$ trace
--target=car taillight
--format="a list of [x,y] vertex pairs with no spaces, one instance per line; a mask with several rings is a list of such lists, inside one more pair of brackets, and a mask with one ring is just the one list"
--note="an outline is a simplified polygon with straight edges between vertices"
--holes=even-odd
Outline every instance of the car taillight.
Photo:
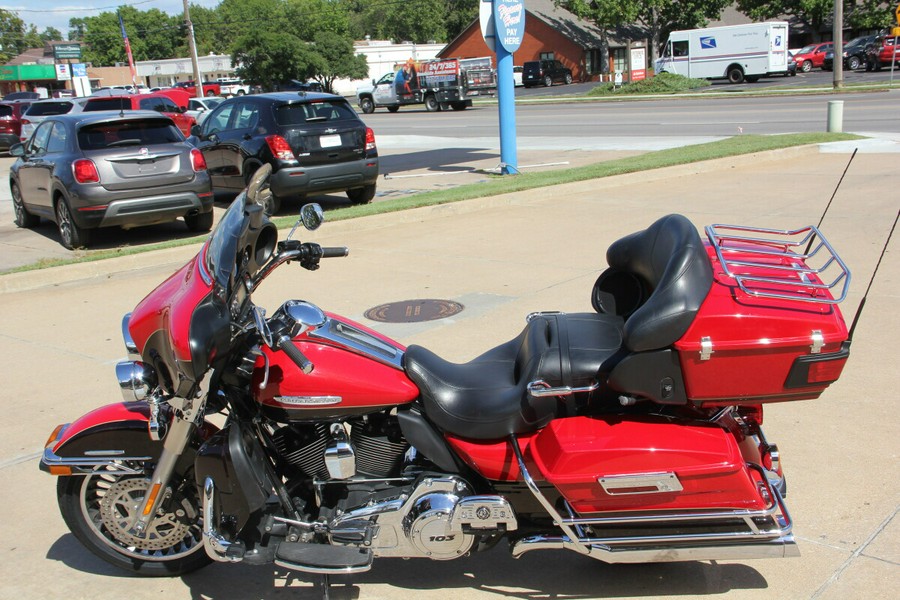
[[29,124],[31,123],[29,120],[25,119],[21,119],[20,123],[23,125]]
[[366,151],[372,150],[376,150],[376,147],[374,131],[370,128],[366,127],[366,145],[365,147]]
[[191,150],[191,161],[194,172],[198,172],[207,170],[207,165],[204,157],[202,153],[199,149],[195,148]]
[[275,157],[281,160],[292,161],[296,160],[295,156],[288,143],[281,135],[270,135],[265,138],[266,141],[270,150]]
[[72,163],[73,172],[76,182],[83,184],[90,183],[96,183],[100,181],[99,174],[95,165],[90,159],[78,159]]

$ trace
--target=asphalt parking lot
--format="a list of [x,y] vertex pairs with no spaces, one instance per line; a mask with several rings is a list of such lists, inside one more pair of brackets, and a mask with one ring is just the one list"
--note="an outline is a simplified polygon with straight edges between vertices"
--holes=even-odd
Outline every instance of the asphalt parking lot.
[[[270,277],[255,299],[270,310],[288,298],[303,298],[377,328],[405,344],[420,343],[453,361],[464,361],[520,332],[524,315],[533,310],[589,310],[589,292],[609,243],[672,211],[687,215],[695,225],[734,223],[787,228],[818,222],[854,146],[846,144],[730,159],[618,177],[324,225],[311,239],[326,245],[349,245],[350,258],[332,261],[314,273],[284,267]],[[782,560],[716,561],[639,565],[608,565],[566,551],[534,552],[514,561],[502,545],[486,553],[446,562],[377,559],[372,571],[352,577],[333,577],[332,599],[421,599],[556,598],[759,598],[837,600],[895,598],[900,582],[900,466],[897,456],[896,390],[900,385],[893,348],[900,334],[896,308],[900,293],[900,266],[895,239],[885,256],[858,327],[850,359],[841,379],[818,400],[769,405],[766,412],[766,433],[780,448],[790,488],[788,500],[802,557]],[[140,256],[4,276],[0,300],[2,406],[0,417],[0,467],[5,487],[0,502],[5,543],[0,548],[0,597],[23,600],[47,598],[229,600],[235,598],[321,598],[315,579],[266,566],[216,564],[182,578],[138,579],[117,573],[85,551],[67,530],[56,508],[54,480],[36,469],[41,446],[52,428],[97,406],[120,400],[112,367],[124,354],[119,329],[120,316],[197,250],[185,247]],[[853,271],[851,292],[842,309],[848,321],[855,312],[897,209],[896,170],[899,143],[865,145],[855,160],[823,223],[823,230]],[[365,321],[364,310],[386,302],[427,297],[459,301],[467,309],[451,319],[411,325],[380,325]],[[787,160],[807,164],[801,174],[784,169]]]

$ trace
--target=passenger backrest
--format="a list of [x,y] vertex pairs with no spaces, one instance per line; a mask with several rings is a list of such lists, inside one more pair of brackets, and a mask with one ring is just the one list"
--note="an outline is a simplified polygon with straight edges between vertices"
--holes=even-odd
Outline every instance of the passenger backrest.
[[645,230],[632,234],[613,243],[607,251],[607,261],[611,268],[633,273],[644,281],[651,293],[649,298],[626,320],[624,328],[624,344],[630,351],[637,352],[659,349],[670,346],[685,333],[711,288],[713,273],[707,253],[696,229],[688,219],[674,213],[660,219]]

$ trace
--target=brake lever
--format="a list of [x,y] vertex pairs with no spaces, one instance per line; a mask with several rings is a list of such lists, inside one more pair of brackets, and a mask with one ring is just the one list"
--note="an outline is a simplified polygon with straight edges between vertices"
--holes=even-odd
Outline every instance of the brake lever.
[[253,306],[252,312],[254,323],[263,342],[271,349],[275,349],[272,333],[265,319],[265,309],[258,306]]

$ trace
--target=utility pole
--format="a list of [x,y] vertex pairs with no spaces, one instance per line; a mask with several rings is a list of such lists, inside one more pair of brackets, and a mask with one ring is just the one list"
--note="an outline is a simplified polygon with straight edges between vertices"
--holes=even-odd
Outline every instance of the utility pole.
[[833,89],[838,90],[844,88],[843,75],[843,38],[842,34],[843,26],[843,4],[842,0],[834,0],[833,39]]
[[[195,95],[198,97],[204,97],[202,76],[200,70],[193,27],[190,17],[188,0],[183,0],[184,14],[184,18],[187,32],[189,48],[191,55],[193,74],[195,85]],[[840,0],[834,0],[837,2]]]

